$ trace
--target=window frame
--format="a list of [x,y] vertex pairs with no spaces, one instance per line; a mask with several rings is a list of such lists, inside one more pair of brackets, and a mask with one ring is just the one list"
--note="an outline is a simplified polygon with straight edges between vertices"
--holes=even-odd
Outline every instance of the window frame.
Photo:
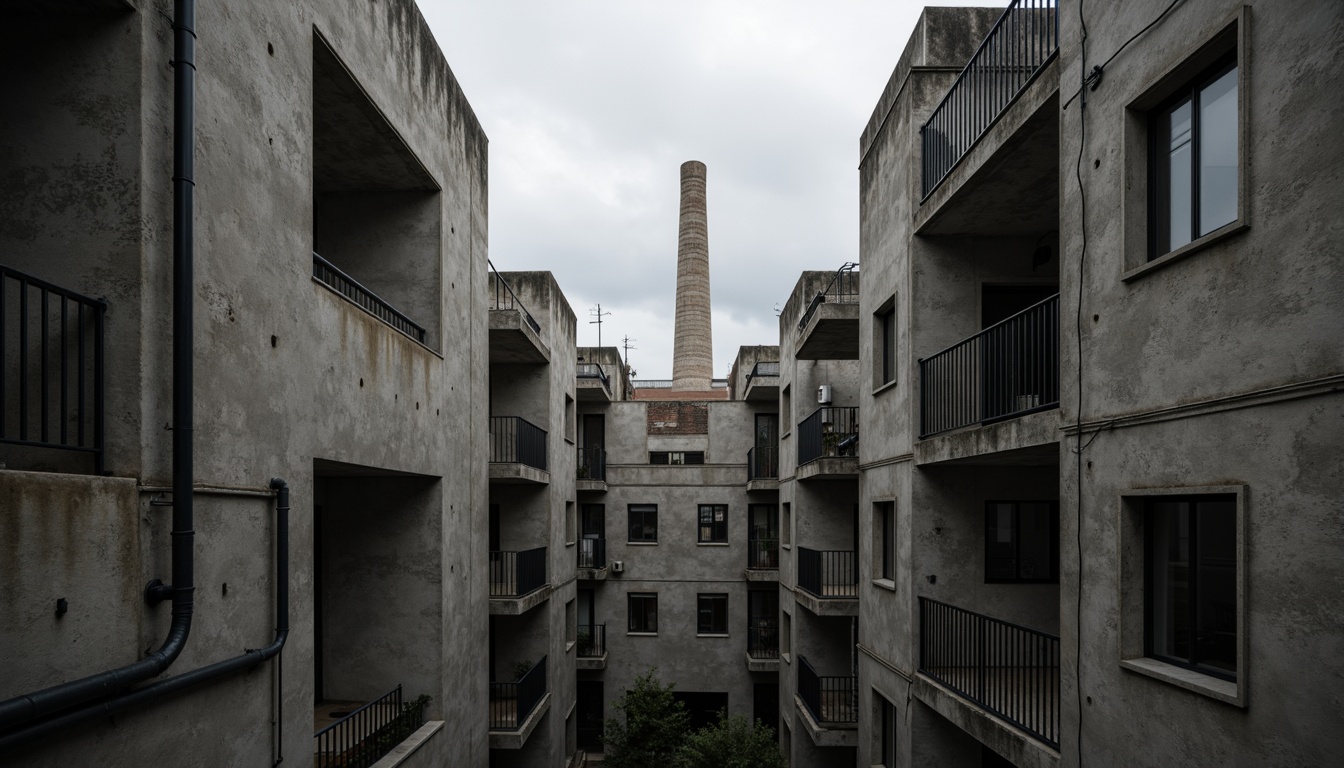
[[[658,592],[628,592],[627,597],[627,634],[640,635],[658,635]],[[636,619],[637,613],[641,618],[640,626],[636,627]],[[649,620],[650,614],[649,609],[650,603],[652,607],[652,621]],[[639,611],[635,609],[637,600],[640,604]],[[651,623],[651,627],[647,626]]]
[[[627,505],[627,544],[658,544],[658,508],[656,504],[634,503]],[[641,527],[647,531],[650,527],[646,515],[652,515],[652,538],[645,535],[640,538],[634,538],[635,526],[635,518],[636,512],[644,516],[641,520]]]
[[[983,579],[985,584],[1058,584],[1060,568],[1059,559],[1059,504],[1057,500],[1007,499],[985,500],[985,513],[983,563]],[[1043,504],[1048,506],[1051,518],[1050,540],[1048,544],[1050,555],[1049,574],[1043,578],[1026,578],[1021,575],[1022,559],[1021,555],[1022,545],[1020,506],[1026,504]],[[991,559],[990,517],[996,505],[1013,505],[1013,521],[1014,577],[991,577],[989,563]]]
[[[725,593],[697,593],[697,636],[729,637],[729,595]],[[715,603],[721,603],[721,607],[717,613],[714,607]],[[709,617],[708,626],[705,621],[707,609]],[[716,626],[716,620],[721,620],[721,625]]]
[[895,501],[890,500],[872,502],[873,552],[872,567],[873,579],[883,586],[894,588],[896,565]]
[[[729,544],[728,533],[728,521],[729,505],[725,504],[701,504],[697,508],[697,544]],[[722,520],[715,520],[715,511],[722,510]],[[705,515],[707,510],[711,519],[706,524]],[[706,538],[707,526],[710,538]]]
[[891,295],[873,314],[873,386],[874,392],[883,390],[896,382],[898,372],[896,311],[895,296]]
[[700,466],[705,464],[705,451],[649,451],[649,464],[659,466]]

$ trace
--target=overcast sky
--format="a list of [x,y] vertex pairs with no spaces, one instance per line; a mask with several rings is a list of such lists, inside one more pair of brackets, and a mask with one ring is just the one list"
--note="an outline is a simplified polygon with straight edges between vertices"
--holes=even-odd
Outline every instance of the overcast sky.
[[[858,139],[925,3],[908,0],[661,0],[418,0],[490,141],[489,253],[498,270],[551,270],[576,313],[579,345],[597,345],[598,333],[589,310],[602,303],[602,344],[615,347],[632,338],[629,360],[641,379],[671,378],[680,163],[690,159],[706,163],[715,377],[725,377],[740,345],[778,344],[777,305],[782,306],[803,269],[833,270],[858,257]],[[1004,5],[1003,0],[938,0],[937,5]]]

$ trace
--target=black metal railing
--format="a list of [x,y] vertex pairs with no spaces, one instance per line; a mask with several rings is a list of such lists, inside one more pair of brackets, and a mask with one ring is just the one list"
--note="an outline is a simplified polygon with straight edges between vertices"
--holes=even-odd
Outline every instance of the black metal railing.
[[1059,298],[1056,294],[930,357],[919,360],[921,389],[920,436],[924,437],[968,425],[991,422],[1058,407],[1060,387],[1060,321]]
[[1012,725],[1058,748],[1059,742],[1059,674],[1060,658],[1059,637],[963,609],[925,597],[920,597],[920,671]]
[[814,296],[802,316],[798,324],[798,331],[802,332],[818,307],[824,303],[859,303],[859,282],[858,263],[847,262],[838,269],[835,275],[825,288]]
[[546,584],[546,546],[518,552],[506,551],[490,551],[489,559],[490,597],[521,597],[537,590]]
[[750,382],[753,378],[770,377],[778,377],[780,374],[780,363],[776,361],[774,362],[759,362],[755,363],[752,369],[747,375],[747,381]]
[[606,654],[605,645],[605,624],[594,624],[592,625],[579,625],[577,631],[577,656],[581,658],[600,658]]
[[812,715],[813,719],[819,724],[844,723],[856,723],[858,719],[857,685],[855,676],[819,676],[805,657],[799,656],[797,683],[799,697]]
[[748,450],[747,461],[748,481],[778,477],[778,446],[758,446]]
[[858,407],[843,407],[823,406],[799,424],[798,461],[799,466],[823,457],[854,456],[858,453],[852,439],[858,435]]
[[819,598],[857,598],[857,554],[853,551],[819,551],[799,546],[797,563],[798,569],[798,586]]
[[547,470],[547,432],[539,427],[519,417],[490,417],[490,453],[489,462],[494,463],[520,463],[542,470]]
[[580,362],[576,364],[576,378],[581,379],[596,379],[600,381],[605,389],[610,392],[611,386],[609,377],[601,365],[597,363]]
[[489,307],[490,310],[509,310],[516,309],[520,311],[528,324],[535,332],[540,333],[540,325],[530,313],[518,298],[505,278],[494,268],[492,263],[488,261],[488,265],[491,272],[492,282]]
[[771,617],[770,622],[762,626],[754,619],[748,629],[748,637],[747,652],[752,658],[769,659],[779,658],[779,627],[773,624],[775,618]]
[[5,367],[0,370],[0,442],[92,453],[95,474],[102,474],[104,458],[104,321],[106,304],[7,267],[0,266],[0,359]]
[[587,569],[600,569],[606,567],[607,563],[606,554],[606,542],[604,538],[581,538],[578,543],[577,560],[577,567]]
[[421,343],[425,343],[426,329],[418,324],[326,259],[313,252],[313,278],[397,330]]
[[374,764],[407,738],[423,724],[426,696],[403,705],[402,698],[402,686],[393,690],[353,711],[314,734],[314,768],[365,768]]
[[577,479],[583,479],[605,481],[606,457],[606,451],[599,447],[577,448]]
[[1059,45],[1057,0],[1013,0],[921,129],[923,195],[928,196],[960,159],[1018,95],[1055,56]]
[[748,568],[755,570],[777,570],[779,566],[779,541],[778,537],[768,538],[752,538],[748,540]]
[[518,730],[547,692],[547,676],[546,669],[547,657],[543,656],[540,661],[520,677],[517,682],[507,683],[490,683],[489,702],[489,730]]

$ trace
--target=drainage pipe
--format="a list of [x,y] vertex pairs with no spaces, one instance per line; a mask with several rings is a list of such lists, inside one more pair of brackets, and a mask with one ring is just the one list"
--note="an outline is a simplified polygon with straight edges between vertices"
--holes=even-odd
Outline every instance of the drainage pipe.
[[[284,479],[273,478],[269,486],[276,491],[276,519],[275,524],[276,546],[275,584],[276,626],[274,640],[261,649],[247,649],[240,655],[133,690],[105,701],[39,722],[15,733],[0,736],[0,754],[5,754],[11,749],[79,723],[107,717],[127,709],[144,705],[163,697],[211,680],[242,670],[249,669],[279,654],[286,642],[289,631],[289,489]],[[276,764],[283,760],[282,752]]]
[[193,368],[194,343],[193,314],[194,107],[195,97],[195,0],[175,0],[174,37],[174,139],[173,258],[174,262],[173,335],[173,397],[172,482],[173,487],[172,586],[152,582],[145,595],[151,603],[172,597],[172,623],[160,649],[132,664],[0,702],[0,733],[101,696],[107,696],[167,671],[185,647],[192,623],[194,586],[194,516],[192,492],[194,411]]

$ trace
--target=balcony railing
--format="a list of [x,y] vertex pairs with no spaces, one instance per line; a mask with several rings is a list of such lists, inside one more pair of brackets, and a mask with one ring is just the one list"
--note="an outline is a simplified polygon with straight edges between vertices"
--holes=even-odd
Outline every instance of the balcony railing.
[[605,389],[610,393],[610,378],[600,364],[596,363],[582,362],[576,364],[576,379],[595,379],[601,381]]
[[772,538],[750,538],[748,544],[748,568],[755,570],[776,570],[779,566],[779,540],[776,536]]
[[920,428],[922,437],[965,426],[996,421],[1059,407],[1060,336],[1059,298],[1057,294],[928,358],[920,360],[921,402]]
[[577,448],[577,478],[582,479],[600,481],[605,481],[606,457],[606,451],[599,447]]
[[770,617],[764,626],[758,625],[757,620],[753,619],[748,630],[748,641],[747,652],[750,657],[761,659],[774,659],[779,657],[779,627],[773,624],[774,617]]
[[402,705],[402,686],[393,690],[353,711],[315,734],[314,768],[365,768],[374,764],[407,738],[424,723],[425,698]]
[[755,363],[752,369],[747,375],[747,381],[750,382],[753,378],[770,377],[778,377],[780,374],[780,363],[776,361],[774,362],[759,362]]
[[547,434],[545,430],[519,417],[490,417],[490,453],[489,462],[494,463],[519,463],[542,470],[547,470]]
[[577,656],[581,658],[600,658],[606,654],[605,643],[605,624],[594,624],[592,625],[579,625],[577,631]]
[[547,584],[546,567],[546,546],[520,552],[504,551],[490,551],[489,559],[490,596],[508,598],[525,596]]
[[1059,676],[1060,654],[1059,637],[922,597],[920,601],[920,671],[1010,724],[1057,748],[1059,743]]
[[578,543],[577,560],[577,567],[585,569],[600,569],[606,567],[607,563],[606,554],[606,543],[604,538],[581,538]]
[[547,692],[547,657],[543,656],[540,661],[513,683],[490,683],[489,718],[489,730],[518,730]]
[[747,461],[748,481],[760,479],[772,479],[778,477],[778,446],[758,446],[748,450]]
[[923,195],[930,194],[970,148],[1055,56],[1059,46],[1057,0],[1013,0],[921,129]]
[[805,657],[799,656],[797,687],[800,698],[818,724],[837,724],[856,723],[858,719],[858,709],[856,676],[819,676]]
[[488,261],[488,265],[493,277],[489,306],[489,310],[509,310],[516,309],[520,311],[528,325],[532,328],[534,332],[540,333],[540,326],[513,291],[506,279],[494,268],[492,263]]
[[313,277],[319,282],[325,285],[390,326],[421,343],[425,342],[426,330],[333,264],[314,252],[313,257]]
[[799,424],[798,462],[800,466],[823,457],[832,457],[844,455],[857,455],[852,438],[858,435],[858,407],[843,407],[823,406]]
[[0,371],[0,442],[30,446],[92,453],[95,474],[102,474],[104,455],[104,318],[106,304],[7,267],[0,266],[0,358],[5,366]]
[[800,333],[804,330],[818,307],[824,303],[850,303],[857,304],[859,300],[859,284],[858,263],[848,262],[841,266],[826,288],[815,295],[804,312],[798,324],[798,329]]
[[818,551],[803,547],[798,547],[798,586],[819,598],[856,598],[858,594],[857,587],[857,554],[853,551]]

